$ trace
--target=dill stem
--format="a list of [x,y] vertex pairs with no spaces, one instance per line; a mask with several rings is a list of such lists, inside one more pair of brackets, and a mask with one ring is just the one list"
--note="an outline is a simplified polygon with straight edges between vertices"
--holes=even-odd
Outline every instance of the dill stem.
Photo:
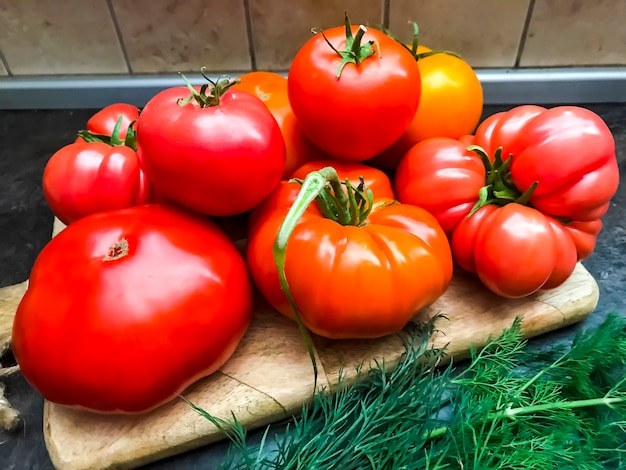
[[509,418],[514,418],[519,415],[556,410],[564,410],[597,406],[609,406],[626,401],[626,397],[601,397],[603,398],[585,399],[559,402],[525,406],[514,408],[510,408],[490,414],[488,419]]
[[[626,402],[626,397],[604,397],[600,398],[586,399],[552,403],[548,403],[512,408],[507,408],[503,410],[491,413],[487,417],[485,421],[494,421],[501,418],[508,418],[513,419],[518,416],[541,412],[556,410],[564,410],[589,407],[598,406],[609,406],[621,403]],[[446,426],[440,426],[422,434],[423,440],[430,440],[442,437],[450,429]]]

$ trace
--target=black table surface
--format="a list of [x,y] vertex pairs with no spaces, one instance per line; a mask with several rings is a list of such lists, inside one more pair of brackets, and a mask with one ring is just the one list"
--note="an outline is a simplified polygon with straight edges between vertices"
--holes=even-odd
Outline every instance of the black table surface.
[[[41,178],[44,164],[55,151],[74,140],[77,130],[84,128],[86,121],[96,110],[83,109],[79,110],[56,110],[0,111],[0,287],[11,285],[27,279],[35,258],[49,238],[54,217],[46,205],[41,188]],[[604,227],[598,238],[595,251],[583,263],[599,283],[600,299],[596,308],[588,318],[582,322],[530,340],[543,348],[570,342],[577,331],[598,325],[611,311],[626,316],[626,257],[626,174],[624,170],[626,155],[626,104],[583,104],[588,108],[596,112],[607,122],[615,137],[621,177],[621,184],[608,213],[603,219]],[[21,374],[17,373],[5,380],[7,387],[6,396],[23,417],[18,429],[9,433],[0,429],[0,468],[7,470],[18,469],[47,470],[53,468],[44,444],[42,426],[43,398],[25,382]],[[215,468],[225,452],[227,442],[221,442],[147,465],[144,469],[200,469]],[[484,116],[513,107],[507,106],[485,106]],[[251,440],[259,437],[260,431],[250,433]],[[11,360],[10,354],[4,363]]]

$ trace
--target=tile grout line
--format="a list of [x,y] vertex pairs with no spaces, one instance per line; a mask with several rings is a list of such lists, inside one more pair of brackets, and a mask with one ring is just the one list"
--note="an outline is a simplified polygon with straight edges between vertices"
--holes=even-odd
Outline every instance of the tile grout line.
[[251,70],[256,72],[257,68],[254,43],[251,13],[250,8],[249,0],[243,0],[247,35],[248,35],[248,45],[250,61]]
[[114,26],[120,46],[124,60],[128,69],[128,73],[133,74],[134,72],[127,51],[121,30],[114,7],[111,0],[106,0],[109,10],[110,16]]
[[4,54],[0,48],[0,61],[3,65],[7,73],[7,76],[13,76],[13,74],[11,70]]
[[384,28],[389,29],[390,17],[390,8],[391,0],[384,0],[383,5],[383,24]]
[[533,12],[535,3],[535,0],[530,0],[528,9],[527,13],[523,27],[519,45],[514,64],[514,68],[518,68],[520,65],[522,55],[524,51],[525,46],[526,38],[532,17]]

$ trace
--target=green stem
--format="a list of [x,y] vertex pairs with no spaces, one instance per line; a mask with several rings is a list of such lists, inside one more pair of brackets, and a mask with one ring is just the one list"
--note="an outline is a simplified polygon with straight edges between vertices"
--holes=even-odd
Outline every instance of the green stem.
[[321,211],[324,216],[343,225],[360,225],[367,218],[373,203],[373,195],[369,188],[364,188],[363,178],[358,188],[354,188],[349,181],[345,182],[345,190],[335,169],[331,167],[325,167],[320,170],[309,173],[304,180],[294,180],[301,184],[300,190],[284,219],[279,229],[273,248],[273,255],[278,273],[280,286],[289,303],[310,356],[314,372],[314,391],[317,387],[317,381],[318,371],[312,339],[306,327],[302,321],[299,311],[291,292],[285,270],[288,243],[299,221],[311,203],[316,200]]
[[[567,410],[603,406],[609,407],[626,402],[626,397],[603,397],[601,398],[584,399],[552,403],[548,403],[511,408],[511,407],[491,413],[487,416],[486,421],[493,421],[504,418],[509,419],[514,419],[518,416],[552,411],[557,410]],[[426,440],[430,440],[442,437],[449,431],[449,427],[445,426],[440,426],[430,431],[423,433],[422,438]]]
[[121,124],[124,116],[120,115],[115,125],[111,135],[99,134],[93,133],[88,130],[80,130],[77,135],[87,142],[99,142],[114,146],[126,146],[136,151],[136,137],[135,132],[132,127],[136,121],[131,122],[127,130],[126,138],[122,141],[119,135]]
[[409,51],[416,61],[418,61],[431,56],[441,54],[445,54],[453,56],[461,59],[460,55],[454,52],[445,50],[433,50],[426,52],[418,53],[419,41],[419,28],[417,22],[411,22],[413,27],[413,37],[411,47],[407,46],[404,42],[400,40],[391,33],[389,29],[383,26],[382,31],[388,36]]
[[338,50],[327,38],[322,30],[318,28],[313,28],[312,31],[315,34],[321,33],[325,41],[334,52],[339,55],[342,59],[336,73],[335,78],[339,79],[346,64],[351,63],[358,65],[364,60],[376,53],[372,47],[374,43],[373,39],[361,45],[364,34],[368,31],[364,25],[360,25],[355,36],[352,35],[351,24],[347,12],[345,12],[345,20],[344,20],[346,40],[346,50]]
[[467,217],[471,217],[475,212],[486,205],[493,204],[501,207],[510,203],[517,203],[523,205],[528,205],[533,193],[538,185],[537,181],[523,193],[513,184],[511,177],[510,165],[513,157],[511,155],[503,161],[502,154],[502,146],[495,151],[493,161],[489,157],[483,148],[475,145],[471,145],[466,149],[477,154],[480,158],[485,168],[486,176],[485,181],[485,185],[479,189],[478,198]]
[[178,99],[178,106],[184,106],[188,104],[194,100],[200,108],[212,107],[217,106],[221,103],[221,98],[226,91],[235,84],[240,83],[240,80],[232,80],[226,76],[221,76],[214,82],[207,74],[206,67],[201,67],[201,74],[208,83],[203,84],[198,92],[184,75],[179,72],[179,74],[183,79],[190,93],[190,97]]

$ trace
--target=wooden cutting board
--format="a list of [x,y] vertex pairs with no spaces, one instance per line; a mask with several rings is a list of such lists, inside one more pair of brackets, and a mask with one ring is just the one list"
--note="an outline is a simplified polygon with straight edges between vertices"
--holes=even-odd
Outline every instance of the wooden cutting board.
[[[220,371],[194,384],[183,395],[215,416],[229,420],[232,412],[242,424],[250,430],[299,414],[303,404],[311,399],[313,376],[310,360],[296,325],[259,300],[251,326],[236,352]],[[177,399],[148,414],[133,416],[105,416],[67,408],[45,401],[43,421],[45,442],[54,466],[61,470],[132,468],[223,439],[223,434],[181,400]],[[516,316],[521,316],[526,337],[532,337],[582,320],[595,309],[599,296],[598,286],[589,272],[580,263],[568,281],[556,289],[539,293],[524,299],[503,299],[492,294],[474,278],[457,272],[449,289],[436,303],[418,313],[414,320],[423,321],[439,313],[445,316],[437,325],[441,331],[432,339],[436,347],[448,346],[448,355],[455,358],[467,358],[470,348],[483,346],[490,336],[495,336],[511,325]],[[345,381],[355,380],[355,367],[384,359],[385,368],[393,368],[404,351],[400,335],[391,335],[377,340],[334,341],[316,337],[315,344],[320,374],[318,384],[332,391],[341,368]],[[0,290],[0,308],[12,314],[26,287],[25,283]]]

